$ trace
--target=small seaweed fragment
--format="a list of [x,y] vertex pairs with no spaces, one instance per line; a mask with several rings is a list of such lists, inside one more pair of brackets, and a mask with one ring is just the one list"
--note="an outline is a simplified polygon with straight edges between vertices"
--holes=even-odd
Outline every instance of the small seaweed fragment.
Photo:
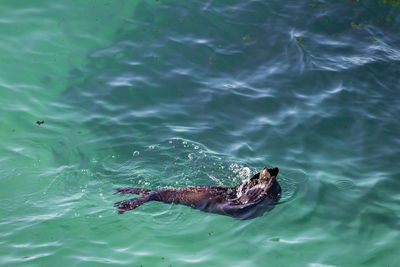
[[36,121],[36,124],[40,125],[45,123],[45,121],[43,120],[41,121]]
[[350,24],[352,28],[357,30],[361,29],[361,26],[363,25],[359,24],[354,23],[356,22],[351,22]]
[[209,64],[214,66],[215,65],[217,64],[215,61],[214,62],[212,57],[209,57]]
[[303,37],[299,36],[298,37],[297,35],[296,40],[299,45],[305,45],[306,42],[305,41]]
[[98,81],[98,84],[101,85],[105,83],[104,81]]
[[250,41],[251,39],[250,35],[248,34],[244,36],[243,35],[242,40],[246,41]]
[[396,7],[400,5],[400,0],[378,0],[378,4],[383,5],[391,5],[392,7]]
[[280,238],[271,238],[270,241],[273,242],[279,242],[280,240]]
[[379,41],[377,40],[372,36],[370,36],[369,39],[371,42],[376,43]]
[[322,4],[310,3],[307,5],[312,8],[316,8],[316,7],[320,8],[324,8],[328,7],[328,4],[326,3]]

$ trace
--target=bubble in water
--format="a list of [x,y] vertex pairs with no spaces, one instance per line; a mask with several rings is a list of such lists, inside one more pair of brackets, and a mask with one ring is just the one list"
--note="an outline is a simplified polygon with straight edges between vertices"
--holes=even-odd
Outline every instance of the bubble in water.
[[233,171],[232,172],[236,174],[237,173],[239,169],[239,165],[235,163],[233,163],[229,166],[229,170]]
[[248,179],[250,178],[251,172],[250,168],[246,167],[239,166],[237,163],[233,163],[229,166],[229,170],[233,172],[235,175],[236,173],[238,177],[243,180]]
[[246,167],[245,167],[241,169],[240,169],[238,174],[240,175],[238,176],[242,179],[249,179],[250,177],[251,172],[250,168]]
[[194,146],[195,151],[196,150],[199,149],[199,146]]
[[133,156],[137,156],[141,153],[138,151],[134,151],[133,154]]
[[193,157],[189,152],[188,156],[189,160],[193,160]]

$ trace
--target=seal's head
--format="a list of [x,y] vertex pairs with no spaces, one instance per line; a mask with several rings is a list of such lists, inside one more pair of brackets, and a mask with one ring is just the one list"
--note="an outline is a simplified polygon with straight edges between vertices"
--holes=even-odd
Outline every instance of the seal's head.
[[277,168],[269,169],[265,167],[260,173],[259,178],[262,181],[264,181],[268,183],[270,182],[274,182],[279,172],[279,169]]

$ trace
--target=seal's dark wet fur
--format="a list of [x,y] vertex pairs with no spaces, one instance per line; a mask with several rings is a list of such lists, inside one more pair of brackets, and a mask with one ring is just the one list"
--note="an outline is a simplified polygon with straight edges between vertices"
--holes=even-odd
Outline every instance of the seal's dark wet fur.
[[255,174],[249,181],[232,188],[212,186],[206,186],[188,187],[176,189],[167,189],[153,190],[138,188],[117,188],[115,193],[124,194],[136,194],[141,196],[139,197],[114,203],[118,210],[119,214],[129,210],[133,210],[144,203],[150,201],[158,201],[168,203],[183,204],[199,210],[226,215],[241,219],[246,219],[256,217],[273,208],[274,204],[279,200],[281,192],[281,188],[279,184],[276,180],[279,170],[276,168],[270,169],[264,168],[261,172],[261,178],[259,173]]

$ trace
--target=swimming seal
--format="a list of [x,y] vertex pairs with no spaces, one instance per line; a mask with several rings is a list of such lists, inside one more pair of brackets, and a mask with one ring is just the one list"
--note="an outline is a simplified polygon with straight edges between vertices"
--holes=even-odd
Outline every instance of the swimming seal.
[[250,179],[235,187],[231,188],[212,186],[203,186],[189,187],[174,189],[168,189],[152,190],[140,188],[116,188],[116,194],[136,194],[141,196],[139,197],[121,201],[115,203],[119,214],[132,210],[149,201],[157,201],[167,203],[183,204],[202,211],[226,215],[241,219],[253,218],[261,215],[266,211],[270,210],[279,199],[281,194],[281,188],[279,184],[276,180],[279,170],[278,168],[269,169],[265,168]]

